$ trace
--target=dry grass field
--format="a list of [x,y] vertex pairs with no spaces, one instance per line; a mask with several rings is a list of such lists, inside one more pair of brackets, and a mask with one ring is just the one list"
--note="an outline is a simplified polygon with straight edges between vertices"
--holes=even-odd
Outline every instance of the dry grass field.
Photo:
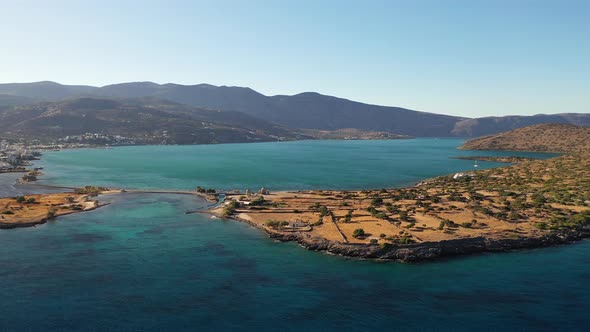
[[[321,190],[294,192],[281,192],[260,196],[228,195],[225,204],[212,211],[218,215],[231,216],[247,221],[269,232],[284,233],[294,232],[307,233],[310,237],[341,243],[384,244],[406,244],[478,237],[494,239],[516,239],[526,237],[540,237],[548,233],[590,225],[590,128],[560,125],[540,125],[525,128],[486,139],[489,146],[476,139],[480,148],[495,149],[499,140],[511,141],[510,133],[514,134],[512,149],[519,150],[562,151],[565,155],[545,160],[526,160],[511,166],[439,177],[427,180],[412,188],[353,191]],[[566,148],[561,139],[570,140]],[[474,142],[467,142],[466,147],[473,146]]]
[[86,194],[61,193],[55,194],[46,194],[30,195],[11,198],[0,198],[0,228],[12,228],[17,227],[30,226],[41,223],[58,216],[79,212],[92,210],[100,206],[98,201],[90,199],[90,196]]

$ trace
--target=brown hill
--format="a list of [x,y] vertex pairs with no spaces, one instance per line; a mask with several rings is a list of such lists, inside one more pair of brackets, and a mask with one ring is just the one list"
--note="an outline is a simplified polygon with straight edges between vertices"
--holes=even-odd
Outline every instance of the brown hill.
[[[61,139],[81,141],[80,135],[84,135],[83,143],[110,144],[118,136],[124,137],[124,144],[197,144],[251,142],[302,139],[311,138],[294,131],[239,112],[221,111],[193,107],[151,98],[127,99],[118,100],[98,98],[78,98],[55,102],[46,102],[0,109],[0,137],[9,138],[33,138],[51,142]],[[91,133],[93,139],[88,138]]]
[[590,127],[579,126],[563,124],[540,124],[517,129],[500,134],[481,137],[467,141],[461,148],[468,150],[501,150],[524,151],[553,152],[590,152]]
[[478,137],[497,134],[529,126],[541,124],[570,124],[580,126],[590,126],[590,114],[580,113],[563,113],[561,114],[540,114],[528,116],[513,116],[487,117],[462,120],[456,123],[451,133],[453,136],[464,137]]

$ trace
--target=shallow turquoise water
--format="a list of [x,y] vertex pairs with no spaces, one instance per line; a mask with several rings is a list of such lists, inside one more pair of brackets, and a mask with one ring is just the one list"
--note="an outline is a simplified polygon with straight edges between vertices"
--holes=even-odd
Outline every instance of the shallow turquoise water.
[[[275,143],[180,146],[144,146],[120,147],[108,150],[102,149],[70,150],[46,153],[39,165],[46,167],[42,183],[63,184],[79,186],[89,184],[131,188],[159,188],[192,189],[198,186],[222,189],[257,189],[264,187],[276,190],[287,189],[336,188],[379,188],[406,185],[434,176],[472,169],[474,161],[449,159],[454,156],[481,155],[482,151],[462,151],[455,149],[464,141],[460,139],[427,139],[376,141],[306,141]],[[487,155],[547,156],[542,154],[503,152],[486,152]],[[480,162],[480,167],[491,167],[503,164]]]
[[[478,255],[422,264],[387,263],[349,259],[307,251],[292,243],[276,243],[248,225],[197,214],[185,215],[183,211],[207,204],[192,196],[176,195],[124,194],[99,198],[114,204],[91,212],[68,216],[35,228],[0,231],[3,252],[0,256],[1,310],[0,330],[153,331],[203,330],[322,331],[410,330],[585,330],[590,323],[588,312],[590,300],[590,243],[500,254]],[[142,163],[126,161],[124,157],[150,153],[147,148],[125,148],[101,151],[81,150],[51,154],[44,162],[48,174],[66,174],[72,166],[68,182],[98,180],[83,177],[87,156],[102,165],[105,182],[123,180],[128,187],[155,187],[168,182],[168,188],[182,188],[183,178],[193,174],[167,169],[164,176],[139,169],[140,176],[127,178],[108,164],[135,165]],[[280,189],[289,187],[276,181],[283,178],[288,183],[303,176],[310,165],[292,166],[288,175],[264,165],[265,176],[252,180],[254,171],[246,172],[247,178],[235,182],[223,176],[209,182],[216,187],[250,185],[269,176]],[[373,175],[360,172],[354,179],[342,178],[338,171],[323,171],[324,176],[305,181],[302,187],[315,187],[328,182],[334,187],[362,186],[364,181],[374,181]],[[383,163],[382,152],[397,147],[376,141],[377,149],[359,148],[357,154],[365,169],[379,169],[371,162]],[[417,170],[404,171],[400,166],[393,175],[425,172],[424,164],[437,162],[428,151],[428,157],[414,157],[431,160],[412,164]],[[338,145],[333,155],[329,146],[316,156],[320,161],[350,154]],[[246,150],[273,148],[262,145],[239,146],[236,153]],[[206,149],[225,153],[236,146],[214,146]],[[295,156],[289,144],[281,146],[281,155]],[[165,152],[166,160],[192,159]],[[202,147],[170,147],[179,151],[197,151]],[[62,158],[79,161],[74,165],[61,164]],[[112,152],[119,156],[116,163],[107,159]],[[246,162],[242,158],[232,167],[242,167]],[[379,174],[379,185],[390,177]],[[296,142],[297,149],[304,150],[304,142]],[[389,182],[390,186],[414,179]],[[463,166],[470,169],[471,161]]]

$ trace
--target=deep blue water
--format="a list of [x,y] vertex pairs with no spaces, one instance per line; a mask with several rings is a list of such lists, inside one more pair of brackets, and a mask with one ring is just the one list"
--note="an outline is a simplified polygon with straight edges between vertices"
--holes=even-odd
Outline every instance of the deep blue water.
[[[356,260],[307,251],[292,243],[278,243],[269,239],[260,231],[242,223],[212,218],[201,214],[185,215],[183,211],[207,204],[195,197],[179,195],[125,194],[99,197],[112,205],[91,212],[61,217],[47,224],[32,228],[0,231],[2,250],[0,257],[0,313],[0,331],[23,330],[127,331],[232,330],[284,331],[451,330],[585,330],[589,326],[590,280],[590,241],[573,245],[499,254],[477,255],[421,264],[409,264]],[[48,161],[47,170],[50,174],[52,166]],[[371,155],[360,155],[370,161]]]

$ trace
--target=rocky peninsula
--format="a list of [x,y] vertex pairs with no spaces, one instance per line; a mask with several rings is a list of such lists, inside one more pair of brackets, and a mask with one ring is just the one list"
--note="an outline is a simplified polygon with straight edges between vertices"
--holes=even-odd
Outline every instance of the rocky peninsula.
[[[478,143],[479,149],[495,149],[499,142],[512,142],[500,144],[513,150],[560,152],[564,155],[544,160],[524,160],[517,164],[500,168],[448,175],[426,180],[411,188],[350,191],[320,190],[239,195],[227,195],[223,204],[211,210],[213,214],[246,222],[265,231],[270,237],[283,241],[296,241],[305,248],[353,257],[399,260],[409,262],[426,260],[455,255],[539,247],[572,242],[590,236],[590,128],[558,125],[537,125],[487,138],[488,145]],[[464,147],[474,146],[470,140]]]

